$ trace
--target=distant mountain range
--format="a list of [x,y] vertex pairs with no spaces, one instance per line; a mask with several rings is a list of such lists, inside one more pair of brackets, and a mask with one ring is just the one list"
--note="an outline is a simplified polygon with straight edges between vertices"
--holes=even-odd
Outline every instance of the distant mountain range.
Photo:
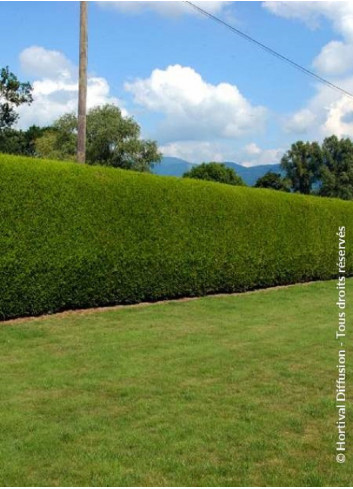
[[[242,178],[247,185],[252,186],[256,183],[257,179],[261,177],[270,170],[277,173],[281,173],[280,164],[262,165],[251,167],[245,167],[239,164],[232,162],[224,162],[225,165],[235,170],[238,175]],[[189,170],[195,165],[179,158],[166,156],[162,158],[161,163],[156,165],[153,170],[153,173],[159,175],[180,177]]]

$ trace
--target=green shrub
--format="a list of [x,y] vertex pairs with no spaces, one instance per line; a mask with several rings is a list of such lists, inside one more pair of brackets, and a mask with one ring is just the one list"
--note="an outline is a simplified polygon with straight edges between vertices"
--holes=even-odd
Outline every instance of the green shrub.
[[210,181],[232,185],[245,185],[245,184],[241,177],[236,173],[234,169],[227,167],[224,163],[210,162],[208,163],[202,163],[191,168],[190,170],[183,174],[183,178],[191,178],[203,180]]
[[39,314],[73,308],[81,308],[112,304],[122,304],[211,293],[240,291],[302,281],[333,278],[337,272],[338,226],[347,226],[347,273],[353,274],[353,204],[348,202],[205,182],[142,174],[122,170],[2,155],[0,159],[0,313],[2,318]]

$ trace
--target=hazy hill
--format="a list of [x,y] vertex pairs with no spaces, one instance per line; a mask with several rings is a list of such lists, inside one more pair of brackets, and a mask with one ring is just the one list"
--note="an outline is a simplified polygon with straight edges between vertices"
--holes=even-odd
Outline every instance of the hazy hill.
[[[267,165],[263,165],[252,167],[245,167],[239,164],[232,162],[225,162],[226,165],[234,169],[238,175],[242,177],[246,184],[251,186],[254,185],[257,179],[269,171],[281,172],[279,164]],[[187,171],[191,169],[194,165],[180,158],[164,156],[162,159],[161,163],[155,166],[153,172],[158,175],[175,176],[180,177]]]
[[181,177],[184,173],[192,168],[193,164],[179,158],[166,156],[162,158],[161,163],[156,165],[153,171],[153,173],[160,175],[173,176]]
[[231,162],[225,162],[226,165],[234,169],[238,175],[242,177],[246,184],[252,186],[256,183],[257,179],[261,177],[269,171],[272,171],[278,173],[282,173],[282,171],[279,164],[266,165],[262,165],[251,167],[245,167],[239,164]]

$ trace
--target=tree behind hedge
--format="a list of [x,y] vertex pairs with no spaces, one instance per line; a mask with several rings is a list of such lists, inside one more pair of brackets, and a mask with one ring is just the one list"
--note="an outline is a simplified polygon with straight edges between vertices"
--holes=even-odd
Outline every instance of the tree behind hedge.
[[281,176],[281,174],[269,171],[257,180],[254,187],[260,188],[264,188],[282,191],[290,192],[290,182],[286,179]]
[[42,128],[32,124],[27,130],[19,130],[12,128],[3,128],[0,132],[0,153],[29,156],[36,156],[36,143],[37,139],[43,136],[49,129],[46,127]]
[[182,175],[185,178],[190,178],[211,181],[233,185],[245,185],[245,184],[241,177],[232,169],[228,167],[222,163],[211,162],[209,163],[204,163],[195,166],[190,170]]
[[311,143],[307,142],[298,141],[292,145],[290,150],[286,152],[281,161],[281,167],[286,172],[286,176],[290,183],[291,189],[295,192],[306,194],[311,193],[326,197],[340,198],[346,200],[353,200],[353,142],[348,138],[340,139],[334,135],[329,137],[325,138],[321,146],[316,142]]
[[[157,142],[140,138],[140,127],[132,117],[123,117],[119,107],[110,104],[90,109],[87,115],[87,163],[96,164],[140,171],[150,171],[154,164],[161,160],[161,154],[158,150]],[[54,123],[51,130],[36,142],[38,153],[41,157],[59,159],[75,159],[77,142],[77,118],[75,114],[65,114]]]
[[319,191],[319,195],[329,197],[337,197],[346,200],[353,200],[353,142],[348,138],[338,139],[335,135],[325,139],[322,146],[323,162],[321,169],[321,185]]
[[310,194],[312,191],[315,184],[319,181],[322,163],[322,151],[319,144],[316,142],[308,142],[296,141],[281,159],[281,167],[286,173],[286,175],[291,184],[291,189],[295,192],[306,194]]
[[32,86],[27,82],[20,82],[15,74],[10,71],[8,66],[0,70],[0,130],[6,128],[10,128],[15,124],[19,117],[16,111],[16,108],[25,103],[29,104],[33,101],[32,92]]

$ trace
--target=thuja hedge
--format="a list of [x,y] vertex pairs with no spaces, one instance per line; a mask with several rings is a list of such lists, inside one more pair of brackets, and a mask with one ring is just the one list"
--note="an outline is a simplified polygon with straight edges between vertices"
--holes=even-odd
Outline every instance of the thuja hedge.
[[266,190],[245,188],[193,180],[164,177],[106,168],[1,155],[0,161],[0,314],[2,319],[69,309],[138,302],[222,292],[233,292],[310,280],[334,278],[337,273],[338,238],[336,234],[339,226],[347,227],[347,274],[353,274],[353,204],[338,200],[301,196]]

